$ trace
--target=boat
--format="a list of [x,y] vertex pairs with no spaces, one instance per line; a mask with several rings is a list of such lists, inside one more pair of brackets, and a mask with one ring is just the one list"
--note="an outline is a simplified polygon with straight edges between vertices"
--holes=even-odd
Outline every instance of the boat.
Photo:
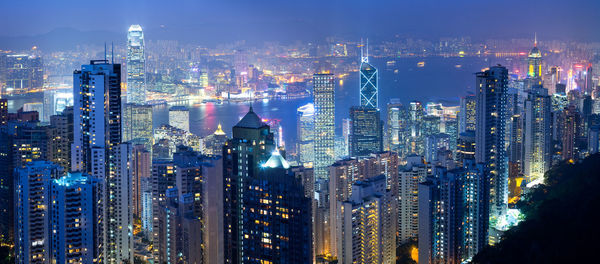
[[425,66],[425,62],[423,61],[417,63],[417,67],[419,67],[420,68]]

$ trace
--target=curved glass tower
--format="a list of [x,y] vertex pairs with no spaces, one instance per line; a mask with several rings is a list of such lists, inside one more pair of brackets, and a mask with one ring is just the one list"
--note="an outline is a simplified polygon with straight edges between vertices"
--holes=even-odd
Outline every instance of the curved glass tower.
[[127,60],[127,99],[128,103],[144,104],[146,100],[145,73],[145,52],[144,35],[140,25],[131,25],[128,31]]

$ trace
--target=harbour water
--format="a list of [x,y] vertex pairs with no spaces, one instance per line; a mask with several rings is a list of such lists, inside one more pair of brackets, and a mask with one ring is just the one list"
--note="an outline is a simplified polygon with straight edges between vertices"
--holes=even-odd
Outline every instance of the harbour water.
[[[457,105],[461,96],[474,92],[475,77],[474,73],[492,64],[484,58],[473,57],[465,58],[455,57],[449,58],[435,57],[425,58],[371,58],[371,63],[379,69],[379,107],[382,113],[382,119],[386,119],[386,104],[393,98],[398,98],[404,103],[416,100],[423,102],[441,102],[447,105]],[[232,126],[248,111],[249,103],[231,103],[225,102],[221,104],[209,102],[201,105],[190,106],[190,128],[193,133],[201,136],[205,136],[215,131],[218,124],[222,124],[224,131],[230,135]],[[311,102],[311,97],[297,99],[256,101],[252,103],[255,112],[265,119],[278,119],[283,128],[283,136],[287,146],[293,146],[296,138],[296,109],[302,105]],[[341,135],[342,119],[349,117],[349,108],[359,103],[359,83],[358,72],[352,72],[341,83],[336,79],[336,128]],[[154,127],[168,122],[168,105],[156,105],[154,109]],[[9,102],[10,111],[16,111],[24,102],[39,101],[39,99],[20,99]]]

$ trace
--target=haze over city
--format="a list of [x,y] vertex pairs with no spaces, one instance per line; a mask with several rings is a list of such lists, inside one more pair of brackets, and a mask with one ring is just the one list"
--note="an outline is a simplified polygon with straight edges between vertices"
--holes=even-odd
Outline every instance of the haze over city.
[[0,142],[0,263],[157,263],[247,263],[382,264],[451,263],[590,263],[597,258],[596,208],[600,208],[600,40],[600,2],[591,0],[417,1],[351,0],[149,1],[34,1],[0,1]]

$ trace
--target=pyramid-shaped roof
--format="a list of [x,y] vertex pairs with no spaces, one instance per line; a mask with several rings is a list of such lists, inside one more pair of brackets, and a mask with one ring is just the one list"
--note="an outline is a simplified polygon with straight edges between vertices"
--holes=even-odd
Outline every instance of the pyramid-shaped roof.
[[248,112],[235,126],[235,127],[248,128],[260,128],[267,125],[260,119],[260,118],[253,110],[251,106]]

